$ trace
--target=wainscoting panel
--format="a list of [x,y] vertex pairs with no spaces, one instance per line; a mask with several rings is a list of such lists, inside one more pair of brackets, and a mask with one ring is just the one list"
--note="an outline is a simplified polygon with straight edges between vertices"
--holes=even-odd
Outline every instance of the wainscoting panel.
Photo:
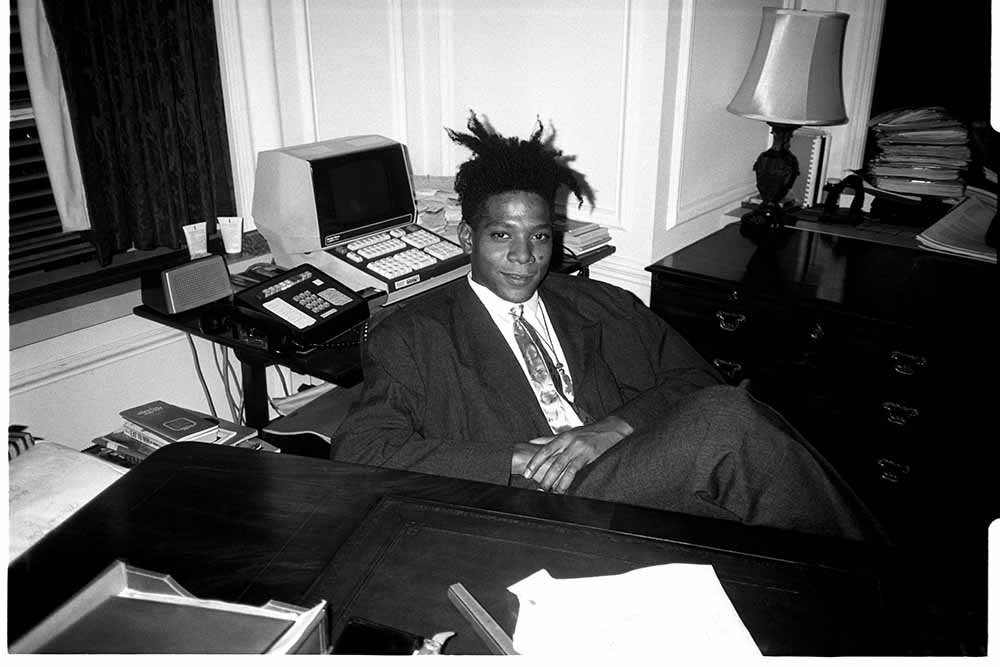
[[399,0],[336,2],[313,0],[309,4],[309,29],[318,134],[321,139],[358,134],[382,134],[403,143],[407,141],[405,86],[402,35],[402,13]]

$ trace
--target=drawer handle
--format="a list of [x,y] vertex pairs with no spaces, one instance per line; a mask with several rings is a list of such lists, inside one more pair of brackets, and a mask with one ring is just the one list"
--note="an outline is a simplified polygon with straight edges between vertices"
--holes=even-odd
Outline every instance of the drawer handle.
[[915,374],[918,369],[926,368],[927,363],[926,358],[921,356],[904,353],[894,349],[890,354],[889,357],[893,365],[893,371],[905,376],[911,376]]
[[718,310],[716,313],[720,328],[726,331],[735,331],[746,322],[746,316],[742,314],[728,311]]
[[735,361],[718,358],[714,358],[711,363],[725,376],[728,381],[733,382],[739,377],[743,370],[743,367],[741,363]]
[[910,466],[885,458],[881,458],[876,462],[880,470],[880,478],[886,481],[894,483],[899,483],[905,480],[910,474]]
[[889,423],[902,426],[906,425],[910,420],[919,416],[919,410],[906,405],[890,401],[885,401],[881,406]]

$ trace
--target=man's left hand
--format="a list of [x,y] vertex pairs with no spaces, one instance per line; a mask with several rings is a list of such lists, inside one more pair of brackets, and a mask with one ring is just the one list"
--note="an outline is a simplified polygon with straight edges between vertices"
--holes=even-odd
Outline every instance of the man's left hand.
[[632,433],[633,429],[628,423],[616,416],[610,416],[598,422],[574,428],[557,435],[535,438],[529,443],[541,446],[528,463],[523,474],[525,478],[533,479],[543,490],[564,493],[570,486],[577,473],[603,453]]

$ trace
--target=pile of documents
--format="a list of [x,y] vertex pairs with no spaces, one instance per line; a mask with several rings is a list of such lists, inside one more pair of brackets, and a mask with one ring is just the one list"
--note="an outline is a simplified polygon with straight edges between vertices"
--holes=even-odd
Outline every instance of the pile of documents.
[[676,665],[681,658],[736,660],[761,656],[760,651],[729,599],[711,565],[675,563],[642,568],[617,575],[555,580],[546,570],[541,570],[507,588],[519,601],[518,619],[513,638],[513,646],[517,653],[534,656],[550,656],[563,661],[570,656],[589,657],[613,654],[616,658],[638,657],[658,665],[669,656]]
[[964,172],[968,169],[971,156],[968,129],[941,107],[923,107],[892,110],[874,117],[868,122],[877,148],[867,167],[868,176],[877,187],[890,191],[942,198],[958,198],[964,195]]
[[454,178],[445,176],[415,175],[413,181],[416,209],[419,224],[429,230],[452,240],[457,240],[457,228],[462,218],[458,195],[454,190]]
[[967,190],[968,196],[932,225],[916,236],[921,247],[938,252],[966,257],[995,264],[997,263],[997,250],[986,244],[986,232],[997,213],[997,195],[970,186]]

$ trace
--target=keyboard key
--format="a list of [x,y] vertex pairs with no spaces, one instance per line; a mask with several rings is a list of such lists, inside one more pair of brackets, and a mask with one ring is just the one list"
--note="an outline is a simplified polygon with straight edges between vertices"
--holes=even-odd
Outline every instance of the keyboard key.
[[404,242],[398,239],[393,238],[370,245],[360,249],[356,252],[367,259],[373,259],[405,248],[406,246]]
[[437,243],[424,247],[423,251],[439,260],[444,260],[454,256],[460,255],[463,251],[459,246],[446,240],[442,240]]
[[421,248],[436,243],[441,239],[434,234],[419,227],[418,230],[408,234],[401,239],[406,243],[417,248]]
[[377,233],[351,242],[347,244],[348,250],[355,251],[360,249],[380,242],[389,240],[391,237],[386,233]]

